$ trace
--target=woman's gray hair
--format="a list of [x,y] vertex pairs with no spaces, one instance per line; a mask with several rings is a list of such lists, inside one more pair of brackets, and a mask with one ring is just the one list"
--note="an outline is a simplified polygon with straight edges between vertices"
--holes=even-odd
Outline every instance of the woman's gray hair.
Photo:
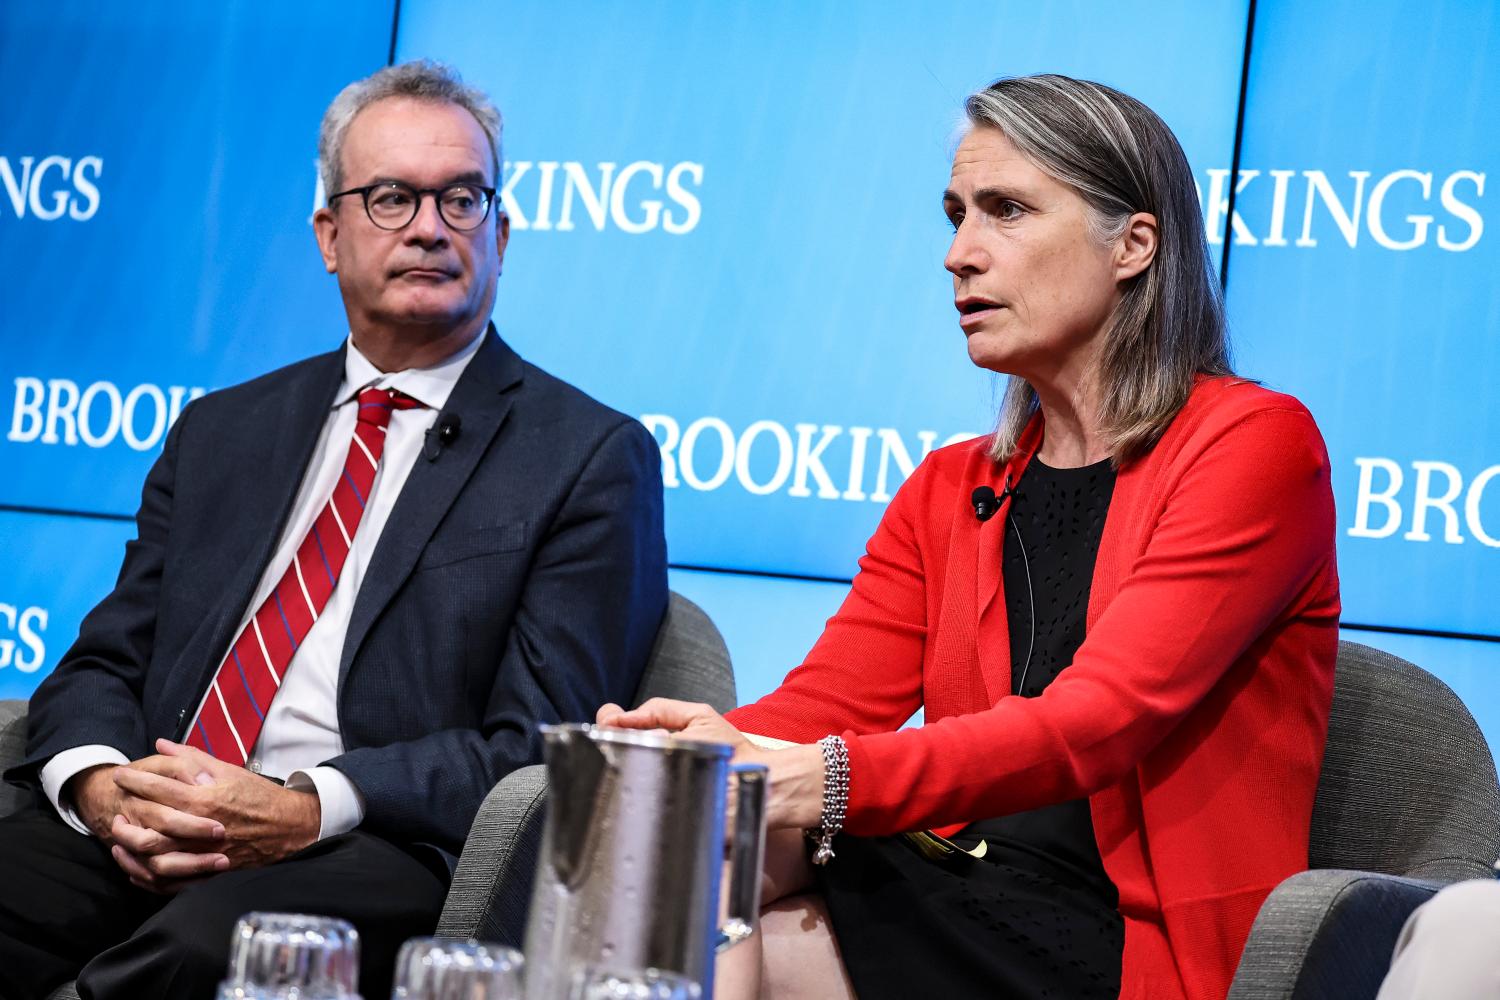
[[368,77],[349,84],[336,97],[323,116],[319,137],[320,170],[326,196],[342,189],[342,150],[348,129],[356,116],[371,104],[388,98],[403,97],[424,101],[450,103],[461,107],[474,117],[487,137],[493,158],[496,184],[501,176],[501,115],[486,95],[476,88],[465,85],[456,71],[447,66],[427,60],[418,60],[384,68]]
[[[1149,213],[1157,218],[1157,252],[1147,268],[1129,281],[1105,332],[1093,377],[1104,438],[1116,465],[1148,451],[1185,403],[1197,374],[1232,375],[1221,291],[1209,255],[1193,175],[1177,139],[1163,121],[1142,103],[1108,86],[1058,75],[1040,75],[1000,80],[967,98],[964,109],[972,126],[998,129],[1035,167],[1077,191],[1088,206],[1092,233],[1105,244],[1120,238],[1132,213]],[[1039,401],[1034,388],[1021,377],[1009,377],[989,453],[997,460],[1008,460]]]

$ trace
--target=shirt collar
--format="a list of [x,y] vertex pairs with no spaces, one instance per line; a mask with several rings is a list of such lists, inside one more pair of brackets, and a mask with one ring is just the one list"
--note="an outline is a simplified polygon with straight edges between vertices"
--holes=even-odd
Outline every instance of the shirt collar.
[[485,329],[467,345],[445,359],[429,367],[404,369],[396,372],[382,372],[359,351],[350,336],[346,343],[344,380],[335,402],[335,408],[351,401],[365,388],[394,388],[416,399],[432,410],[442,409],[458,380],[488,334]]

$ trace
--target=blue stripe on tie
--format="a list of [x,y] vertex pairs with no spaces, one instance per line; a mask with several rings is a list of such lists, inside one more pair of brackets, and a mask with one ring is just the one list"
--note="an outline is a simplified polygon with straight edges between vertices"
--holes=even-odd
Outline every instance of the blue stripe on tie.
[[212,748],[211,742],[209,740],[200,718],[196,724],[207,751],[212,756],[216,756]]
[[324,550],[317,527],[316,521],[313,526],[313,536],[318,548],[330,582],[331,587],[336,587],[336,579],[332,571]]
[[393,405],[389,403],[365,403],[360,405],[359,409],[372,408],[377,408],[389,410],[393,409]]
[[289,624],[289,621],[284,612],[284,608],[279,597],[279,591],[273,591],[273,596],[276,601],[277,607],[290,641],[292,645],[294,653],[298,647],[298,643]]
[[264,715],[249,685],[236,649],[231,649],[232,655],[243,684],[245,690],[258,717],[263,721]]
[[346,480],[353,490],[363,509],[366,504],[365,500],[358,489],[346,467],[343,474]]

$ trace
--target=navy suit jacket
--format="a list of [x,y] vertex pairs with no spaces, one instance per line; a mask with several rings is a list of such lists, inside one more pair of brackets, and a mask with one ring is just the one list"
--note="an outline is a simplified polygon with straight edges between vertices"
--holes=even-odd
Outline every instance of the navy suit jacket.
[[[509,771],[541,759],[537,722],[590,720],[600,703],[629,701],[636,690],[667,602],[659,449],[644,427],[520,359],[491,329],[454,388],[444,412],[461,417],[461,434],[431,462],[419,455],[381,535],[354,604],[339,666],[337,712],[345,753],[326,762],[348,776],[366,800],[365,829],[399,843],[436,846],[451,865],[485,795]],[[184,409],[146,481],[136,525],[115,589],[83,621],[78,639],[30,700],[28,754],[6,777],[39,788],[39,767],[61,750],[85,744],[109,744],[134,760],[151,754],[156,737],[182,739],[274,550],[345,370],[342,348],[199,399]]]

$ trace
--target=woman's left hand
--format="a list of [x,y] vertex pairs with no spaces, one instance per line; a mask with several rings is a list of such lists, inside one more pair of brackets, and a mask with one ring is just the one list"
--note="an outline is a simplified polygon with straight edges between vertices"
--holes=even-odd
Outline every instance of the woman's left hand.
[[766,765],[769,771],[770,793],[767,809],[767,825],[769,829],[793,827],[805,828],[817,825],[821,816],[824,776],[822,753],[817,744],[792,746],[785,749],[771,750],[758,748],[711,706],[655,697],[628,712],[616,704],[605,704],[596,715],[596,725],[643,730],[664,730],[684,738],[726,744],[734,749],[734,762]]

